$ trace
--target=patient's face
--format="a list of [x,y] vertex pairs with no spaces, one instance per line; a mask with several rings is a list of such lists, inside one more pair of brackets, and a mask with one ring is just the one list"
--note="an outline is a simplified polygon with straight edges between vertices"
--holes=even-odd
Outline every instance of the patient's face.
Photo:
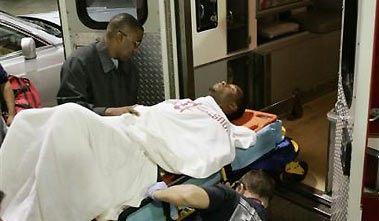
[[242,95],[242,91],[241,90],[238,86],[233,84],[229,84],[224,81],[217,83],[210,87],[209,90],[210,94],[216,101],[219,105],[232,103],[237,101],[236,100]]

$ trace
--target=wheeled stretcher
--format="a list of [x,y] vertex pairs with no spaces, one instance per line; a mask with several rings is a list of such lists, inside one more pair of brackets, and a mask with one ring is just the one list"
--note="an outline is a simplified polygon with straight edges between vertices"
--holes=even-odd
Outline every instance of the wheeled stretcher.
[[[218,183],[222,181],[227,182],[227,171],[238,171],[246,167],[254,162],[267,153],[275,149],[276,145],[283,140],[282,129],[282,125],[281,121],[277,119],[275,115],[267,114],[259,112],[247,110],[242,118],[233,123],[246,126],[257,131],[257,137],[256,144],[247,149],[241,149],[237,148],[236,152],[236,156],[232,163],[229,165],[227,170],[224,169],[204,179],[197,179],[186,176],[181,176],[169,185],[182,184],[193,184],[201,186],[209,186]],[[140,208],[127,208],[121,213],[118,219],[120,221],[129,221],[152,220],[156,221],[167,220],[170,216],[170,208],[163,208],[168,206],[167,204],[157,203],[148,198],[147,198],[142,201]]]

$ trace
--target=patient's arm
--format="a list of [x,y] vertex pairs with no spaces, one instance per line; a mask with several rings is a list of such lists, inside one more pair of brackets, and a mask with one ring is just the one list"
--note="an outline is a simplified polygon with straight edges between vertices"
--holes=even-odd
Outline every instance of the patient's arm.
[[204,209],[208,208],[210,202],[209,197],[206,191],[202,188],[195,185],[189,184],[184,184],[182,185],[177,185],[170,187],[166,189],[154,191],[152,194],[153,199],[173,204],[177,206],[187,206],[195,208]]
[[8,81],[3,84],[0,85],[0,89],[2,93],[2,95],[6,104],[8,112],[8,117],[6,122],[7,126],[10,126],[14,118],[16,113],[15,110],[15,100],[13,91],[9,82],[10,81]]

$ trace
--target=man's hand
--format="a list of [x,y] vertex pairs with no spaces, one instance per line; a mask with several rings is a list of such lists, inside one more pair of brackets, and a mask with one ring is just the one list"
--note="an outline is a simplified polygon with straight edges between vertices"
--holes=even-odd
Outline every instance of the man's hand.
[[134,109],[135,105],[133,106],[128,106],[113,108],[106,108],[104,115],[107,116],[119,116],[123,114],[128,113],[138,116],[139,116],[139,113],[135,110]]
[[16,116],[12,115],[8,115],[6,122],[6,125],[9,127],[13,121],[14,117]]
[[166,183],[162,181],[163,182],[158,182],[153,185],[149,187],[148,192],[149,197],[155,201],[160,201],[154,197],[154,193],[157,191],[167,189],[167,187],[168,187]]

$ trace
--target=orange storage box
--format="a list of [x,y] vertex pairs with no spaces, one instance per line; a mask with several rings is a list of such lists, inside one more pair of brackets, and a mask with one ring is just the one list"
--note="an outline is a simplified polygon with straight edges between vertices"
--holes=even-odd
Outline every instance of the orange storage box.
[[256,111],[248,109],[246,109],[244,114],[238,119],[232,121],[232,123],[238,126],[244,126],[249,128],[255,131],[258,131],[267,125],[277,120],[277,116],[273,114]]

